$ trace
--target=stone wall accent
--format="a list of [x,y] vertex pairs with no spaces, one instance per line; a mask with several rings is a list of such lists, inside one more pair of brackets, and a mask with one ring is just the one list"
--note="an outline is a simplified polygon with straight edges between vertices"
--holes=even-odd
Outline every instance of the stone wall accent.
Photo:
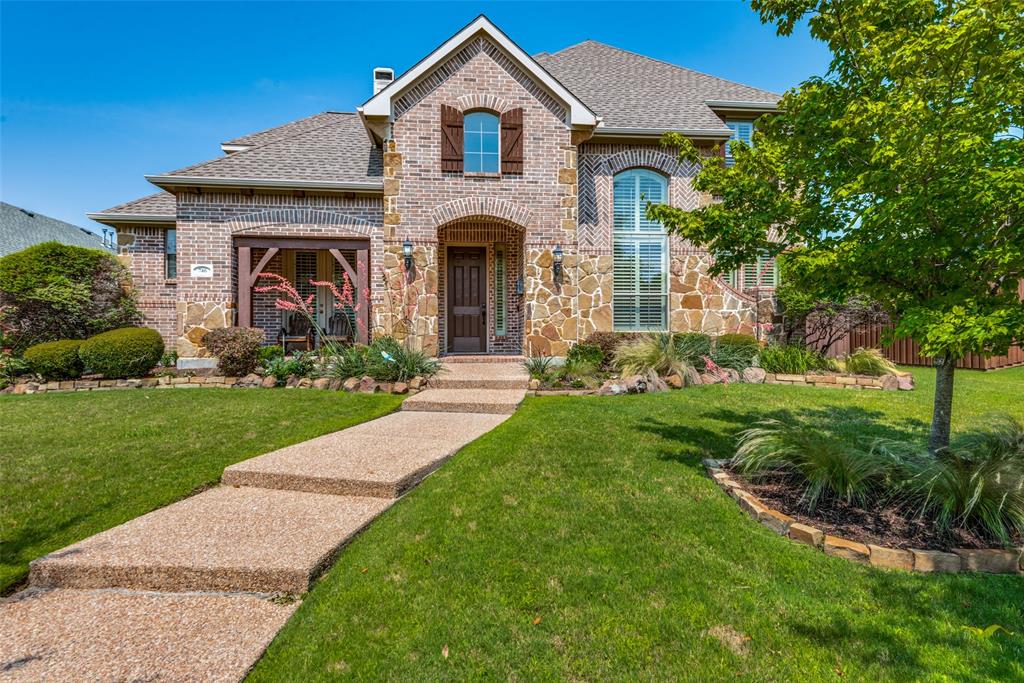
[[735,291],[720,278],[712,277],[708,272],[713,260],[708,254],[676,254],[671,255],[669,271],[669,329],[673,332],[703,332],[714,335],[733,333],[755,335],[758,316],[756,302],[749,296]]
[[384,247],[379,269],[375,274],[377,282],[370,283],[376,292],[371,318],[372,335],[388,335],[412,349],[421,351],[429,355],[437,355],[439,351],[438,310],[438,251],[435,243],[413,245],[413,267],[410,273],[405,267],[402,244],[390,244]]
[[176,313],[177,281],[166,277],[165,262],[165,240],[166,228],[150,226],[120,226],[119,233],[128,244],[121,246],[118,259],[130,272],[133,284],[138,294],[138,307],[142,315],[142,324],[158,331],[164,339],[167,348],[174,348],[178,337]]
[[1004,549],[954,549],[950,552],[927,550],[889,548],[829,535],[818,529],[798,522],[793,518],[768,507],[758,498],[746,490],[722,468],[728,464],[728,460],[704,459],[704,465],[709,476],[753,518],[777,533],[797,542],[821,550],[826,554],[878,568],[933,573],[983,572],[1001,574],[1024,574],[1024,548]]
[[577,257],[576,276],[578,284],[577,305],[577,341],[584,341],[589,334],[596,332],[608,332],[613,330],[612,302],[613,284],[612,264],[613,260],[611,254],[595,255],[585,255],[581,254]]
[[235,307],[234,301],[194,302],[177,301],[178,329],[182,331],[176,342],[175,349],[180,357],[185,358],[207,357],[210,355],[203,341],[206,334],[211,330],[233,326]]

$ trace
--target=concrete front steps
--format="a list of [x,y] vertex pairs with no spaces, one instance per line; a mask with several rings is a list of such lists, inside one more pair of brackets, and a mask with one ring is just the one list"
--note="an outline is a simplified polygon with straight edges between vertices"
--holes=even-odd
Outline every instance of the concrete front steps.
[[341,548],[401,496],[463,446],[499,425],[525,397],[526,373],[517,362],[483,363],[478,359],[457,369],[446,360],[444,373],[458,388],[430,388],[406,399],[401,412],[232,465],[225,470],[222,485],[150,513],[38,559],[30,565],[29,589],[0,604],[0,665],[15,680],[241,680],[294,610],[296,604],[268,599],[273,594],[303,594],[331,563]]

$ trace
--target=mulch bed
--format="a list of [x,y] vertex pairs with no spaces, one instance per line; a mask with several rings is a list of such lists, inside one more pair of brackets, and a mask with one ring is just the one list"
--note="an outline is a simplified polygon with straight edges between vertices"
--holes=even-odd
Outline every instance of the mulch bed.
[[[892,504],[880,504],[870,509],[836,500],[821,499],[812,514],[807,508],[806,502],[801,500],[803,489],[798,480],[782,472],[766,473],[755,478],[744,475],[731,468],[726,468],[731,477],[770,508],[793,517],[799,522],[819,529],[826,533],[862,543],[902,549],[915,549],[948,551],[954,548],[978,549],[1000,547],[997,541],[987,539],[968,530],[957,529],[945,534],[930,520],[917,518],[915,510],[901,508]],[[1024,544],[1024,538],[1015,538],[1014,545]]]

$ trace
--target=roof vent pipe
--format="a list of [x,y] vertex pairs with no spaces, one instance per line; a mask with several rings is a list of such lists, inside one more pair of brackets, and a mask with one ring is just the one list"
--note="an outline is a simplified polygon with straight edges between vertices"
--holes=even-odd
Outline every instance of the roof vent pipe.
[[392,68],[384,67],[378,67],[373,69],[373,91],[375,95],[389,85],[394,79],[394,71]]

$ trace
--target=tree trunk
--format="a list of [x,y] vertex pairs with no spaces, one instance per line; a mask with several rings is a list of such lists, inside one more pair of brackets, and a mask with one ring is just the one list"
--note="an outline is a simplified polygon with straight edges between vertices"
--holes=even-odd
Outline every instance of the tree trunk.
[[936,380],[933,413],[928,446],[929,453],[933,455],[949,447],[950,429],[954,381],[955,361],[951,354],[947,353],[943,356],[935,358]]

